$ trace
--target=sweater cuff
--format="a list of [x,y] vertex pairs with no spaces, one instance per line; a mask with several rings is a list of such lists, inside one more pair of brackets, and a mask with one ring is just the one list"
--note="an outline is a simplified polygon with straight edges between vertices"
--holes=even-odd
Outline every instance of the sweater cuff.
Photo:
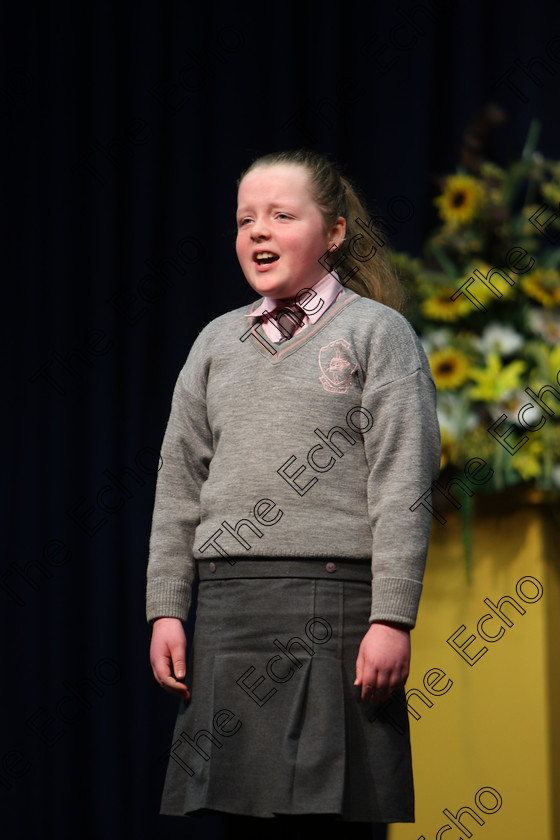
[[186,622],[190,605],[191,591],[191,584],[181,578],[156,578],[148,582],[147,589],[147,601],[146,612],[148,623],[158,618],[165,617],[174,617]]
[[405,624],[411,628],[415,626],[419,602],[422,589],[422,583],[416,580],[399,578],[375,578],[372,582],[372,607],[370,621],[390,621]]

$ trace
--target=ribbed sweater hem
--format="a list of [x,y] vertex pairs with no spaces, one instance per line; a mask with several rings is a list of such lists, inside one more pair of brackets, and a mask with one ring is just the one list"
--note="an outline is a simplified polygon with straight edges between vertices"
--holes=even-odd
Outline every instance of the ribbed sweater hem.
[[372,584],[372,610],[369,621],[388,621],[406,624],[411,628],[415,626],[419,602],[422,590],[422,583],[416,580],[400,578],[376,577]]
[[192,584],[181,578],[156,578],[150,581],[147,590],[147,604],[146,608],[147,620],[151,622],[158,618],[165,617],[173,617],[185,622],[189,610]]

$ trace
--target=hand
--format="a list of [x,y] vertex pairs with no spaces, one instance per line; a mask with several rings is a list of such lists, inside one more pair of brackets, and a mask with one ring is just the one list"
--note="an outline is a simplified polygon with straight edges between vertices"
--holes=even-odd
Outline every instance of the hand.
[[167,692],[189,699],[190,694],[186,685],[179,680],[184,679],[186,671],[186,638],[182,623],[178,618],[163,617],[155,620],[153,624],[150,652],[150,660],[155,679]]
[[356,679],[353,685],[362,687],[361,699],[375,704],[386,701],[396,689],[403,687],[408,676],[410,663],[410,638],[409,629],[402,625],[390,622],[373,622],[361,642],[356,663]]

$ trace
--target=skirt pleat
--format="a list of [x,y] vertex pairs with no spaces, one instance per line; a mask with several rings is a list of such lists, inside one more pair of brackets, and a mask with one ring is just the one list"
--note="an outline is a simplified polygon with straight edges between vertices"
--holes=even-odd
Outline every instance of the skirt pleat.
[[[321,574],[316,577],[271,577],[273,565],[282,570],[282,561],[252,561],[250,577],[243,577],[246,561],[226,570],[227,579],[201,575],[194,636],[187,677],[192,699],[180,702],[162,800],[162,814],[193,816],[217,812],[260,817],[289,814],[331,814],[347,821],[378,822],[408,822],[414,819],[413,786],[406,702],[392,703],[391,716],[375,714],[375,708],[360,701],[360,689],[353,686],[359,644],[367,630],[371,599],[371,581],[345,578],[341,561],[341,577]],[[267,576],[255,577],[254,566],[262,563]]]

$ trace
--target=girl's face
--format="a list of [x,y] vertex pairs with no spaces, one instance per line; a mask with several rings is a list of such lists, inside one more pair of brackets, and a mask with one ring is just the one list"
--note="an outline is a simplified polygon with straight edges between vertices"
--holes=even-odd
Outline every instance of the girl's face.
[[248,173],[241,182],[238,193],[236,252],[243,272],[250,285],[259,295],[279,299],[294,298],[301,289],[312,287],[328,272],[318,261],[333,242],[339,247],[344,238],[346,226],[344,218],[340,217],[330,230],[326,232],[322,215],[311,194],[309,176],[304,167],[292,164],[276,164],[269,166],[260,166]]

